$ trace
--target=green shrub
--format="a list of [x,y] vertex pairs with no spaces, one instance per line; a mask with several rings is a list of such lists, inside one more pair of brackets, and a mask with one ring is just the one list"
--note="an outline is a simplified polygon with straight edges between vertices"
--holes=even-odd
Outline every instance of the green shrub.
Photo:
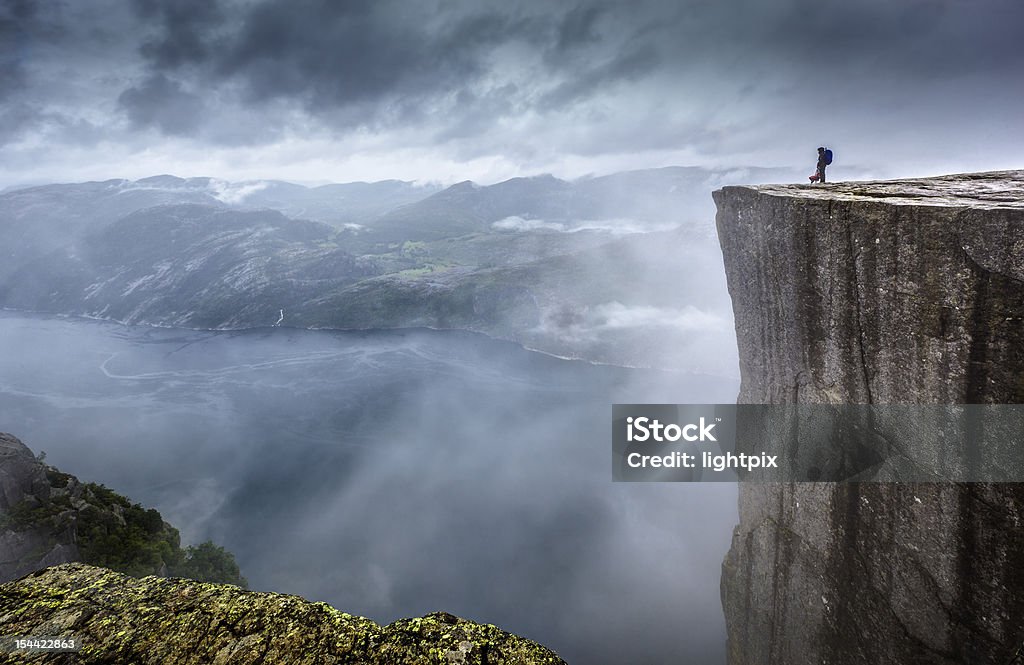
[[[163,521],[157,509],[145,509],[101,484],[87,483],[78,485],[73,477],[48,467],[47,476],[54,493],[37,501],[22,501],[11,506],[5,514],[0,513],[0,529],[19,531],[46,529],[51,536],[56,537],[73,527],[82,562],[139,577],[150,575],[172,575],[210,582],[228,583],[243,587],[247,585],[232,554],[211,542],[181,549],[179,531]],[[70,495],[71,491],[86,504],[75,510]]]
[[185,559],[181,566],[171,571],[173,575],[190,578],[198,581],[227,583],[246,588],[248,583],[242,575],[233,555],[222,547],[216,545],[210,540],[195,546],[189,546],[185,553]]
[[246,584],[232,554],[210,542],[182,551],[178,530],[165,523],[157,510],[143,508],[102,485],[86,484],[89,506],[79,512],[77,522],[78,546],[84,562],[105,567],[134,576],[159,575],[171,575],[196,579],[202,581],[230,583],[242,586]]

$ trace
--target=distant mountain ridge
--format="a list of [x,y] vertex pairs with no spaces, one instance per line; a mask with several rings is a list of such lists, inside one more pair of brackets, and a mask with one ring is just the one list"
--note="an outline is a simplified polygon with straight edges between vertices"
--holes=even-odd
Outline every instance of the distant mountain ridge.
[[292,220],[273,210],[244,211],[198,204],[168,204],[135,211],[93,234],[82,237],[73,247],[53,252],[45,260],[29,262],[16,272],[8,283],[0,286],[0,299],[9,306],[21,309],[62,313],[81,313],[133,323],[148,322],[187,327],[246,327],[276,320],[280,303],[300,302],[321,292],[380,272],[371,261],[361,260],[329,242],[333,232],[327,225],[303,220]]
[[705,274],[720,274],[720,251],[708,244],[713,236],[710,187],[735,176],[749,179],[781,174],[777,170],[745,171],[673,167],[564,181],[549,175],[513,179],[485,187],[466,181],[441,190],[399,181],[329,185],[311,188],[278,181],[230,183],[213,179],[168,176],[27,188],[0,194],[0,308],[102,318],[125,323],[216,329],[270,326],[353,328],[431,327],[468,329],[520,342],[538,350],[614,363],[650,365],[665,361],[635,353],[637,348],[653,349],[649,327],[672,330],[673,346],[682,350],[729,314],[692,310],[697,303],[725,302],[724,284],[711,285],[717,296],[708,299]]
[[666,167],[657,169],[638,170],[566,181],[548,174],[510,179],[490,186],[481,186],[469,181],[458,183],[419,201],[408,204],[387,213],[370,224],[373,230],[389,239],[404,234],[404,239],[427,241],[488,230],[491,225],[506,218],[517,217],[560,223],[602,220],[628,219],[650,224],[665,223],[680,224],[712,219],[715,211],[708,192],[742,172],[746,180],[760,181],[793,176],[790,172],[778,169],[711,170],[695,167]]

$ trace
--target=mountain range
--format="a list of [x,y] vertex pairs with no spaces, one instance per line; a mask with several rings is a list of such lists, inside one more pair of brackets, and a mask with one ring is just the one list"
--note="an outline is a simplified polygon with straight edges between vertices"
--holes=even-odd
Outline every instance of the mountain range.
[[769,180],[792,176],[779,170],[714,171],[697,168],[672,167],[566,181],[547,175],[514,179],[484,187],[467,181],[444,188],[399,181],[336,184],[310,187],[278,181],[227,182],[210,178],[181,178],[165,175],[141,179],[38,186],[0,193],[0,308],[102,318],[126,323],[216,329],[278,325],[337,328],[384,328],[418,326],[469,329],[520,342],[544,351],[605,362],[648,365],[672,361],[642,356],[652,336],[665,336],[680,349],[689,349],[701,335],[714,334],[729,318],[723,283],[709,284],[706,275],[721,275],[720,255],[713,243],[710,189],[733,178]]

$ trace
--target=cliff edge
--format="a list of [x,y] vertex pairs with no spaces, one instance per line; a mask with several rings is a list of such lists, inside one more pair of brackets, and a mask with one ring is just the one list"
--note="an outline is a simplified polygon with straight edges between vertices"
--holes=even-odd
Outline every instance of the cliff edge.
[[[879,182],[729,187],[714,192],[718,227],[735,318],[742,376],[739,403],[1024,403],[1024,170]],[[1015,484],[805,484],[742,485],[740,495],[740,521],[723,568],[722,588],[730,663],[973,663],[1010,661],[1024,640],[1024,488]]]
[[742,378],[740,403],[830,402],[883,403],[1018,403],[1024,401],[1024,382],[1019,371],[1024,365],[1024,288],[1024,171],[945,176],[931,179],[801,186],[772,185],[724,188],[713,193],[718,209],[717,224],[735,316]]

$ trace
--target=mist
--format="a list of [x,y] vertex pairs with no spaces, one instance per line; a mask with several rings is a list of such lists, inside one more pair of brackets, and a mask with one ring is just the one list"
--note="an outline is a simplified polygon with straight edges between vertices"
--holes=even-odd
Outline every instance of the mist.
[[[172,176],[19,190],[0,197],[6,236],[19,250],[5,269],[0,302],[45,314],[9,311],[0,316],[0,407],[7,429],[59,468],[158,509],[189,545],[211,539],[234,553],[252,588],[299,595],[383,622],[440,610],[495,625],[550,646],[570,663],[723,661],[725,638],[718,577],[737,517],[735,485],[616,484],[611,481],[610,412],[612,403],[732,403],[739,389],[731,307],[712,221],[709,188],[731,177],[726,172],[672,168],[569,182],[543,177],[436,191],[398,182],[304,187],[277,181],[234,183],[211,178],[184,180]],[[344,327],[323,316],[357,299],[364,288],[371,301],[407,304],[356,310],[361,332],[300,329]],[[371,276],[323,282],[338,271],[337,252],[356,252]],[[200,321],[237,330],[193,330],[172,323],[188,307]],[[475,293],[471,300],[446,296],[445,285]],[[235,303],[256,308],[249,319],[232,309]],[[270,327],[281,309],[285,327]],[[278,283],[297,284],[282,296]]]
[[[0,404],[4,425],[58,468],[157,508],[190,545],[209,539],[232,550],[252,588],[297,594],[384,622],[441,610],[499,626],[551,646],[570,662],[601,664],[633,660],[722,662],[725,636],[718,579],[736,519],[736,487],[611,483],[610,410],[612,403],[732,403],[738,390],[736,349],[720,251],[715,242],[707,188],[724,177],[721,172],[684,169],[621,174],[569,183],[548,176],[434,192],[402,183],[308,187],[269,181],[243,183],[166,177],[17,190],[0,198],[6,235],[17,248],[0,289],[5,304],[79,317],[66,318],[9,311],[0,318]],[[468,318],[452,325],[461,300],[440,299],[444,319],[425,319],[415,304],[362,314],[362,332],[287,328],[356,298],[344,289],[336,303],[318,296],[333,287],[301,277],[335,272],[301,256],[322,256],[327,244],[362,252],[361,261],[392,261],[404,273],[352,278],[379,302],[426,283],[428,297],[448,278],[457,289],[478,288]],[[243,321],[242,331],[158,327],[187,307],[212,323]],[[223,301],[271,309],[272,320],[242,318]],[[313,284],[310,297],[293,290],[283,302],[275,285],[281,281]],[[197,293],[187,292],[190,266],[205,266]],[[448,231],[448,220],[468,217],[475,225]],[[477,327],[489,333],[421,329],[422,324],[437,328]],[[413,200],[380,214],[397,197]],[[285,328],[263,327],[276,320],[285,311]]]
[[620,369],[551,358],[475,335],[431,332],[325,333],[279,330],[232,333],[167,331],[9,314],[0,317],[0,405],[5,425],[64,471],[107,485],[161,511],[189,543],[212,538],[234,551],[253,588],[298,594],[385,622],[440,609],[496,625],[548,644],[570,662],[613,663],[640,657],[658,663],[686,657],[705,663],[723,660],[724,626],[718,603],[718,571],[737,516],[733,485],[612,484],[608,429],[612,402],[729,402],[736,396],[735,381],[660,371]]

